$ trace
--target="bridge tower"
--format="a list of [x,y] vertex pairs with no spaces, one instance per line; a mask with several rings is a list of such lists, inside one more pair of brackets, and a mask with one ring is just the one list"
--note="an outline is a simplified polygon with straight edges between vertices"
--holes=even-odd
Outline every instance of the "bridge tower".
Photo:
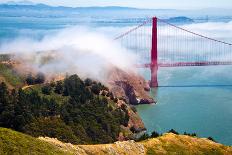
[[158,48],[157,27],[157,17],[153,17],[152,22],[152,41],[151,58],[151,62],[150,66],[151,72],[151,79],[150,84],[151,88],[159,87],[158,86],[158,80],[157,76],[158,70]]

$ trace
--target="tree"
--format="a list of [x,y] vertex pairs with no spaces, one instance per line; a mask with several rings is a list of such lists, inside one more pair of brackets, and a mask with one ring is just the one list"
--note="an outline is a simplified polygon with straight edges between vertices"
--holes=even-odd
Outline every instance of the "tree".
[[31,75],[33,74],[28,74],[30,75],[27,75],[26,79],[26,83],[29,85],[33,85],[35,82],[35,80],[33,76]]
[[46,95],[50,95],[52,90],[51,86],[47,84],[40,89],[42,89],[42,93]]
[[94,94],[99,95],[99,94],[101,90],[98,84],[94,84],[93,86],[92,84],[91,90]]
[[62,94],[63,90],[63,85],[62,81],[58,81],[56,84],[54,92],[58,94]]
[[[2,104],[6,104],[9,100],[9,92],[5,83],[3,81],[0,85],[0,107],[1,105]],[[1,111],[1,106],[0,108],[0,113]]]
[[40,84],[44,83],[45,79],[45,75],[44,74],[40,72],[40,74],[39,72],[36,76],[35,82],[36,84]]
[[56,116],[58,114],[59,110],[59,106],[54,99],[51,99],[48,103],[47,108],[49,112],[49,116]]
[[84,82],[85,86],[91,86],[93,81],[91,79],[87,78],[87,80],[86,78]]

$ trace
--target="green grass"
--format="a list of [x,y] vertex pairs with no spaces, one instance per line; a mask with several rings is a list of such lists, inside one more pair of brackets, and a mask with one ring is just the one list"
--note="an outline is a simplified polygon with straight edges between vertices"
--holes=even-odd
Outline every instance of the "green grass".
[[43,154],[50,155],[58,155],[71,154],[71,153],[60,150],[59,148],[48,143],[32,137],[15,131],[9,129],[1,128],[0,129],[0,155],[6,155],[4,154],[15,155],[28,155],[26,154],[35,155],[45,155]]
[[16,74],[16,72],[14,72],[12,68],[4,64],[0,64],[0,76],[4,78],[7,83],[14,87],[19,87],[23,85],[23,79]]
[[156,153],[153,148],[148,148],[146,154],[147,155],[155,155]]

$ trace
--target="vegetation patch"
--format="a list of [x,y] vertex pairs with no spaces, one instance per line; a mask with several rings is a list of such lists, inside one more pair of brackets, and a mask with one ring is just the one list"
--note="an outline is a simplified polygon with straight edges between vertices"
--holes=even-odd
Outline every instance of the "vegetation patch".
[[127,126],[129,119],[128,111],[126,107],[118,107],[116,104],[115,98],[112,94],[110,98],[101,95],[101,91],[106,91],[109,95],[108,89],[101,84],[90,80],[90,79],[83,81],[76,75],[68,76],[64,81],[60,81],[50,84],[36,84],[27,89],[9,90],[4,82],[0,84],[0,126],[13,129],[36,137],[41,136],[46,136],[58,139],[65,142],[69,142],[75,144],[87,144],[110,143],[117,141],[118,136],[121,131],[121,126]]
[[22,154],[29,154],[44,155],[42,154],[53,155],[51,154],[61,155],[70,154],[68,151],[66,152],[63,151],[59,149],[59,148],[48,143],[37,139],[27,135],[15,131],[9,130],[11,129],[0,128],[0,154],[7,154],[11,155]]
[[24,83],[22,78],[17,75],[16,71],[13,70],[12,67],[5,64],[1,64],[0,62],[0,76],[2,76],[8,84],[14,87],[18,87],[23,85],[23,83]]

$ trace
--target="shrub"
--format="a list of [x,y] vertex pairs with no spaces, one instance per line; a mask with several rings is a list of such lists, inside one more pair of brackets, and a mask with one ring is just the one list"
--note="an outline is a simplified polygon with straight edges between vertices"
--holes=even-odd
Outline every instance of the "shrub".
[[33,76],[31,75],[33,74],[28,74],[30,75],[27,75],[26,79],[26,83],[29,85],[33,85],[35,82],[35,80]]
[[173,129],[172,129],[167,133],[173,133],[174,134],[179,135],[179,133]]
[[150,137],[152,138],[156,138],[160,136],[158,132],[154,131],[153,131]]
[[44,86],[40,89],[42,89],[42,93],[46,95],[50,95],[52,90],[51,86],[47,84],[47,85]]
[[35,80],[36,85],[37,84],[41,84],[44,83],[45,79],[45,75],[44,74],[40,72],[40,73],[37,74]]
[[87,80],[86,78],[84,82],[85,86],[91,86],[93,82],[91,79],[87,78]]
[[101,89],[100,89],[99,85],[95,84],[93,86],[92,84],[91,90],[94,94],[99,95]]
[[210,141],[216,142],[212,137],[208,137],[207,139],[212,140]]
[[146,133],[142,135],[137,141],[140,142],[138,141],[148,140],[146,139],[150,138],[148,134]]
[[62,81],[58,81],[56,84],[54,92],[58,94],[62,94],[63,90],[63,85]]

